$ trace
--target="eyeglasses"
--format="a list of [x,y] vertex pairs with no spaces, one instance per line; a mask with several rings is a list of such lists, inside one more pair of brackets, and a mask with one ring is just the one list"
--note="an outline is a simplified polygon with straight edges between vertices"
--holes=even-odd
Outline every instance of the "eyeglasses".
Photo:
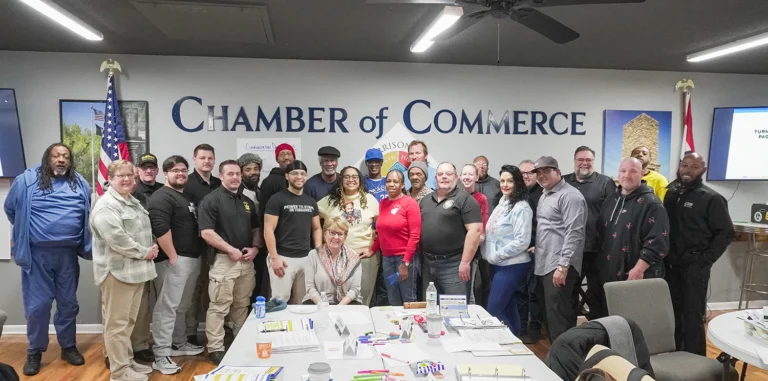
[[359,180],[359,176],[357,175],[344,175],[343,178],[343,180]]
[[172,170],[168,170],[167,173],[170,173],[175,175],[184,173],[186,174],[188,170],[186,169],[170,169]]
[[595,160],[594,159],[580,158],[575,160],[579,163],[591,163]]
[[131,173],[132,174],[116,174],[114,177],[118,179],[122,179],[135,178],[135,175]]
[[522,172],[522,176],[525,177],[531,177],[535,175],[535,173],[531,172]]
[[327,234],[331,237],[343,238],[345,235],[345,233],[341,232],[328,230],[326,233]]

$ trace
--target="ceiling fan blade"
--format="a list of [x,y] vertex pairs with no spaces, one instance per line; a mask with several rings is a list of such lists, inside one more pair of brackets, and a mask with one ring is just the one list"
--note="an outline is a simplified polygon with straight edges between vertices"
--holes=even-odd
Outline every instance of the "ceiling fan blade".
[[512,20],[516,21],[546,37],[556,43],[561,44],[576,40],[580,35],[575,31],[565,25],[535,9],[529,8],[522,8],[513,11],[510,16]]
[[366,0],[366,3],[371,4],[436,4],[451,5],[455,5],[456,1],[454,0]]
[[602,4],[619,4],[638,3],[642,3],[647,0],[527,0],[528,5],[535,7],[563,6],[574,5]]
[[472,13],[466,14],[459,19],[456,23],[449,28],[432,39],[435,41],[443,41],[448,40],[456,36],[465,30],[469,28],[474,25],[481,20],[486,16],[490,14],[490,10],[481,10]]

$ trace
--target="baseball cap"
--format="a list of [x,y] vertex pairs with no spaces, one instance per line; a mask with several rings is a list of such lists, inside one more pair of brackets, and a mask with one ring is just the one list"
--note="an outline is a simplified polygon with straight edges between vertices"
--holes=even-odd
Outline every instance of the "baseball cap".
[[372,160],[378,160],[383,161],[383,155],[380,149],[374,148],[370,148],[372,149],[367,150],[365,156],[365,160],[366,162]]
[[332,156],[338,158],[340,157],[340,151],[334,147],[330,146],[323,146],[325,147],[321,147],[318,151],[318,156]]
[[408,168],[408,174],[413,168],[419,169],[423,172],[425,176],[428,176],[428,172],[426,163],[422,161],[413,161]]
[[545,168],[550,168],[559,169],[558,163],[556,159],[550,156],[542,156],[535,161],[534,166],[534,173],[540,169]]
[[150,153],[145,153],[140,157],[139,166],[140,167],[144,165],[144,164],[151,163],[155,165],[156,166],[158,165],[158,161],[156,156]]

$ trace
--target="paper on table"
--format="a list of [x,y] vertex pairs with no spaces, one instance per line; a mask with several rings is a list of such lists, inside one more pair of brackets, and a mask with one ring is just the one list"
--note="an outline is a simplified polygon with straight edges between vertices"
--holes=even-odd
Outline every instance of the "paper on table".
[[387,354],[399,359],[397,360],[381,356],[387,368],[392,367],[398,367],[407,365],[407,363],[398,360],[400,359],[415,362],[430,359],[429,355],[423,351],[414,343],[395,343],[374,347],[379,354]]
[[394,311],[395,316],[400,317],[408,316],[412,316],[422,314],[423,314],[427,311],[424,309],[410,309],[408,310],[398,310]]
[[768,348],[762,347],[757,347],[756,346],[755,351],[763,363],[763,364],[768,365]]
[[348,356],[344,356],[343,351],[343,347],[344,341],[325,341],[324,346],[325,356],[327,360],[357,359],[368,359],[373,358],[373,353],[370,345],[361,345],[357,347],[356,357]]
[[195,381],[213,380],[218,381],[229,381],[238,380],[247,381],[266,380],[273,379],[282,369],[282,367],[261,367],[239,366],[220,366],[207,374],[194,376]]
[[349,325],[364,324],[369,324],[370,320],[366,316],[356,310],[351,312],[340,312],[328,313],[329,318],[333,321],[335,321],[337,317],[341,317],[345,324]]
[[462,330],[459,332],[461,336],[466,338],[473,342],[492,342],[500,344],[522,344],[522,341],[518,338],[507,328],[497,329]]
[[303,350],[320,350],[320,343],[314,331],[294,331],[292,332],[282,332],[266,334],[260,334],[271,339],[272,341],[272,352],[287,352]]
[[475,342],[463,337],[456,337],[442,340],[443,347],[447,352],[452,353],[464,351],[493,351],[498,352],[505,351],[503,347],[497,343],[487,342]]
[[525,345],[521,344],[514,345],[509,345],[503,346],[504,350],[502,351],[472,351],[471,353],[476,357],[486,357],[505,356],[528,355],[533,355],[533,352],[528,349]]

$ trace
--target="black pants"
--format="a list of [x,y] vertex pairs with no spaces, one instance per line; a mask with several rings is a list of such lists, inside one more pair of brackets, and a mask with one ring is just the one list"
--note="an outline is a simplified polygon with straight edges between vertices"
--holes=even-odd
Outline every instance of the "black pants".
[[596,252],[583,252],[583,258],[582,271],[572,294],[572,307],[578,316],[580,312],[578,308],[579,300],[579,290],[585,278],[587,279],[587,288],[585,292],[585,302],[589,307],[589,312],[587,316],[588,320],[593,320],[607,316],[607,311],[604,300],[604,293],[596,260],[598,255]]
[[266,300],[270,300],[271,291],[268,272],[266,266],[266,259],[268,255],[268,250],[265,248],[261,248],[254,259],[253,263],[255,270],[255,276],[256,280],[254,290],[251,299],[251,303],[255,303],[257,296],[264,296]]
[[488,299],[490,293],[491,283],[491,265],[483,258],[479,257],[476,262],[477,266],[475,283],[473,284],[473,288],[475,300],[475,304],[479,305],[486,309],[487,309]]
[[[370,307],[385,306],[390,306],[388,299],[386,285],[386,279],[383,273],[383,262],[378,268],[376,284],[373,295],[371,299]],[[378,254],[377,258],[381,256]]]
[[522,282],[516,291],[516,296],[518,311],[520,315],[521,327],[521,331],[525,331],[540,332],[544,318],[543,315],[543,306],[539,297],[543,294],[541,277],[535,275],[534,272],[535,263],[530,268],[525,282]]
[[666,280],[669,286],[675,319],[675,338],[677,350],[682,350],[699,355],[706,356],[706,341],[705,326],[706,302],[711,266],[698,263],[692,263],[687,265],[667,267]]
[[572,294],[580,276],[574,267],[570,267],[566,277],[565,285],[560,287],[555,287],[553,283],[553,276],[557,269],[541,277],[543,291],[545,311],[550,338],[553,343],[557,337],[576,325],[577,317],[575,312],[572,307],[571,302]]

